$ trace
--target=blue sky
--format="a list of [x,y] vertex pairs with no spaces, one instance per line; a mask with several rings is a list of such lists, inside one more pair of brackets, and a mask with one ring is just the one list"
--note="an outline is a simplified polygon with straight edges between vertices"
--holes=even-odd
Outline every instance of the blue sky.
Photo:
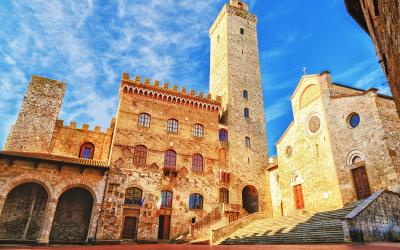
[[[0,1],[0,146],[4,143],[10,127],[14,122],[31,75],[36,74],[67,82],[67,92],[60,118],[66,122],[90,123],[92,128],[97,125],[107,128],[116,111],[120,76],[124,71],[153,79],[207,92],[209,77],[209,45],[208,30],[226,0],[82,0],[61,1],[51,0],[19,1]],[[325,70],[331,71],[333,81],[361,88],[377,87],[385,94],[389,93],[385,78],[380,67],[370,38],[348,15],[342,0],[248,0],[252,10],[259,18],[258,30],[269,149],[270,156],[276,154],[275,144],[292,120],[290,98],[306,66],[308,74],[319,73]]]

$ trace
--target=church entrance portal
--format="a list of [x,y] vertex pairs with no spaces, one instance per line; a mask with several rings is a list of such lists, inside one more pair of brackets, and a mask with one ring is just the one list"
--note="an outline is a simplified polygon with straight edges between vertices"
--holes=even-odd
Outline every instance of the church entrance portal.
[[360,199],[364,199],[368,198],[371,194],[370,188],[365,167],[361,167],[353,169],[352,168],[352,173],[355,187],[356,191],[357,198]]
[[303,198],[302,185],[294,185],[293,188],[295,204],[296,209],[304,209],[304,202]]

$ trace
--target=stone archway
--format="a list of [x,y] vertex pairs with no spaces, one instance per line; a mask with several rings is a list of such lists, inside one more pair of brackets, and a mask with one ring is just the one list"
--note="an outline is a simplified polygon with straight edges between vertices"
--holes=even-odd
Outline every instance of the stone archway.
[[0,218],[0,239],[18,240],[29,241],[33,241],[37,239],[43,222],[48,196],[46,189],[39,184],[31,182],[20,185],[11,190],[6,199]]
[[242,201],[243,207],[247,212],[251,214],[259,211],[259,203],[258,192],[256,188],[254,186],[248,185],[249,186],[245,186],[242,192]]
[[75,187],[64,192],[59,198],[50,234],[50,242],[77,242],[81,243],[85,242],[88,234],[94,199],[92,195],[88,190],[79,187]]

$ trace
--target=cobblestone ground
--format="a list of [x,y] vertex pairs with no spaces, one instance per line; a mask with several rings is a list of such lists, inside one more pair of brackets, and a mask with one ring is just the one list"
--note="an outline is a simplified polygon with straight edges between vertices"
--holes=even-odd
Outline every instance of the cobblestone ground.
[[34,250],[215,250],[213,249],[220,250],[379,250],[400,249],[400,243],[395,243],[391,244],[387,243],[375,243],[373,244],[340,244],[318,245],[251,245],[229,246],[214,246],[192,245],[169,245],[165,244],[151,245],[124,245],[102,246],[61,246],[39,247],[6,246],[0,246],[0,249],[25,250],[31,249]]

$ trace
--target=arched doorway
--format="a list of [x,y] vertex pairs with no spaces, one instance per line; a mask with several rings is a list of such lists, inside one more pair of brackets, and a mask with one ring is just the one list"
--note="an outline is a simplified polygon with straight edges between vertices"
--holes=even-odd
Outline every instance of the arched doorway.
[[14,188],[7,196],[0,219],[0,239],[23,240],[28,241],[37,239],[43,220],[43,216],[46,206],[48,195],[45,189],[40,185],[36,183],[25,183]]
[[93,198],[90,192],[82,188],[72,188],[62,194],[59,199],[50,235],[50,242],[78,242],[82,243],[86,241],[89,227],[93,204]]
[[243,207],[247,212],[251,214],[259,211],[258,193],[257,189],[253,186],[245,186],[242,192],[242,199]]

